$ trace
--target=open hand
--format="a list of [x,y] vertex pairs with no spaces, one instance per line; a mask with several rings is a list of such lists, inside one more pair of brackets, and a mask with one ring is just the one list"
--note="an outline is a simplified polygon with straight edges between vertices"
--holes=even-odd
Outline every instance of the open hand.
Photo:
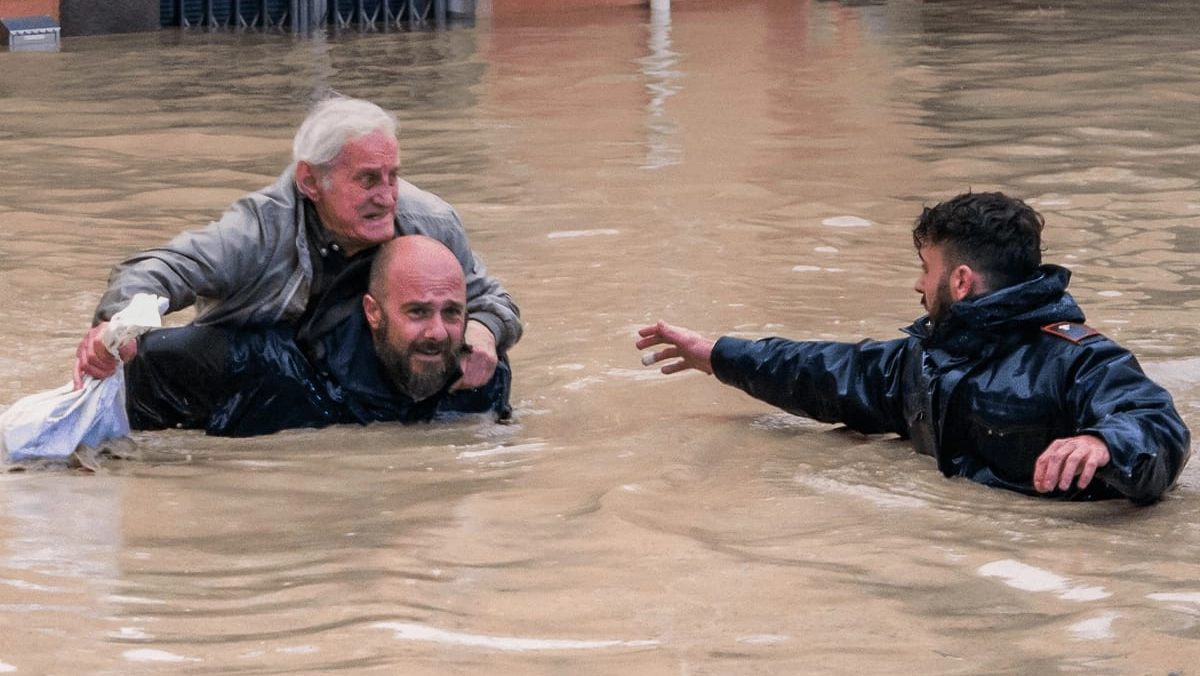
[[637,332],[642,338],[635,343],[637,349],[641,350],[658,345],[667,345],[666,349],[647,355],[643,358],[643,364],[649,365],[666,360],[679,359],[663,365],[660,370],[666,375],[690,369],[694,369],[712,375],[711,354],[716,341],[710,340],[695,332],[690,330],[672,326],[661,320],[654,325],[642,328]]

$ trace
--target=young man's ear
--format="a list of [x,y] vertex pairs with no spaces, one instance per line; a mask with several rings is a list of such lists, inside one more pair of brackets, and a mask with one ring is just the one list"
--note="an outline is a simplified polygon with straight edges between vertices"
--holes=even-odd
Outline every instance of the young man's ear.
[[296,165],[296,183],[302,193],[311,200],[315,202],[319,200],[321,195],[320,179],[317,169],[308,162],[300,161]]
[[981,275],[965,264],[958,264],[951,272],[949,278],[949,289],[952,300],[957,302],[969,297],[986,292],[986,286]]
[[372,331],[378,331],[381,322],[382,309],[377,300],[371,294],[367,293],[363,297],[363,306],[365,315]]

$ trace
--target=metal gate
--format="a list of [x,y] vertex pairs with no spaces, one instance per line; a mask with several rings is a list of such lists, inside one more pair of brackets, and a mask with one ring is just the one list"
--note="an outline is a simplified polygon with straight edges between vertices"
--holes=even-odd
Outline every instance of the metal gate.
[[324,27],[347,28],[353,26],[361,29],[384,28],[413,28],[444,25],[448,19],[447,0],[160,0],[160,22],[162,26],[258,29],[280,29],[298,33],[304,33]]

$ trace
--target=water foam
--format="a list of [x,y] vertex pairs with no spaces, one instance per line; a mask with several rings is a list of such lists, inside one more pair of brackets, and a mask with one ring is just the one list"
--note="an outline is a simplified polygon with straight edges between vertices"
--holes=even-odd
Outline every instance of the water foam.
[[590,640],[568,639],[539,639],[535,638],[491,636],[448,631],[418,624],[394,622],[381,622],[370,625],[374,628],[394,630],[396,639],[432,642],[458,646],[486,648],[507,651],[540,651],[600,649],[618,647],[650,647],[657,646],[659,642],[652,640]]

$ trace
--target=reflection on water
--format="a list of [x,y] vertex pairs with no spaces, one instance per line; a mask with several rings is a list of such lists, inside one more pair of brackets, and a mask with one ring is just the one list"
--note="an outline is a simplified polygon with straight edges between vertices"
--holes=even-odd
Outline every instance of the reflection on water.
[[670,4],[656,1],[650,6],[649,35],[649,54],[639,60],[647,80],[646,86],[650,99],[646,106],[647,121],[647,155],[643,168],[653,169],[679,163],[678,152],[671,144],[671,137],[678,132],[667,110],[667,100],[680,89],[673,81],[681,76],[674,68],[680,56],[671,50],[670,29]]
[[78,480],[39,476],[23,481],[8,481],[3,488],[4,514],[12,520],[13,530],[4,536],[10,548],[2,560],[5,567],[70,578],[108,578],[119,573],[116,559],[121,543],[121,520],[113,517],[120,514],[122,485],[107,478]]
[[823,338],[891,337],[919,313],[909,227],[922,206],[966,189],[1001,189],[1024,197],[1047,215],[1046,258],[1073,268],[1072,288],[1095,326],[1133,348],[1194,426],[1200,404],[1197,231],[1200,130],[1188,117],[1200,95],[1193,6],[1167,2],[963,3],[676,0],[666,11],[633,8],[495,17],[470,28],[414,33],[341,33],[302,40],[272,33],[192,31],[70,39],[55,53],[0,53],[0,375],[0,403],[66,383],[74,349],[115,259],[215,217],[236,196],[271,182],[289,159],[290,136],[311,97],[328,88],[373,99],[398,112],[406,176],[459,206],[477,249],[522,305],[527,335],[514,351],[516,425],[494,426],[471,418],[444,426],[341,428],[226,441],[184,432],[138,433],[138,458],[109,462],[98,476],[51,469],[0,476],[0,673],[262,673],[775,674],[1186,673],[1194,661],[1200,605],[1200,470],[1189,466],[1179,489],[1160,505],[1046,503],[943,478],[903,441],[862,437],[775,411],[697,374],[666,378],[638,365],[634,329],[659,317],[707,332]]

